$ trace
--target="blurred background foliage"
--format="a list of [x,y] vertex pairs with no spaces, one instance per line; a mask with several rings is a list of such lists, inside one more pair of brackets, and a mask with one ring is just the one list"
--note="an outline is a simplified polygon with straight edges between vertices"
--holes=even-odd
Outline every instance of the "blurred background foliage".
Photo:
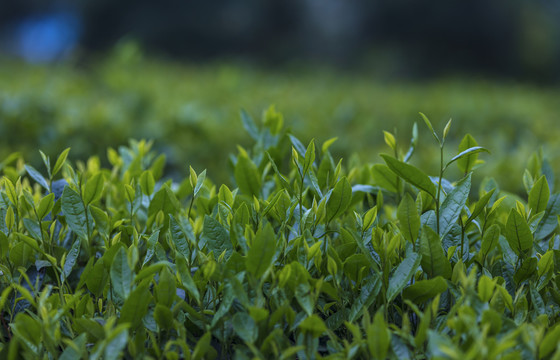
[[[225,176],[229,153],[235,151],[235,145],[250,143],[238,116],[242,107],[257,119],[273,103],[295,135],[305,142],[339,136],[332,151],[354,162],[379,162],[378,151],[390,152],[383,142],[382,130],[396,131],[402,150],[406,151],[413,122],[421,120],[417,112],[422,111],[441,129],[449,117],[454,119],[447,155],[452,156],[466,131],[492,152],[480,172],[495,176],[505,190],[522,193],[522,173],[532,152],[542,149],[555,169],[560,169],[559,118],[560,42],[560,2],[514,0],[451,2],[440,0],[422,3],[410,0],[382,1],[309,0],[267,1],[242,0],[202,2],[178,1],[43,1],[24,0],[4,3],[0,18],[0,157],[19,150],[28,162],[40,167],[39,149],[52,156],[71,145],[71,159],[85,159],[93,154],[106,161],[106,148],[126,144],[129,138],[155,139],[155,148],[167,155],[169,175],[177,177],[186,175],[189,164],[200,170],[205,168],[216,181],[232,182]],[[436,172],[438,160],[436,146],[421,123],[420,147],[413,160]]]

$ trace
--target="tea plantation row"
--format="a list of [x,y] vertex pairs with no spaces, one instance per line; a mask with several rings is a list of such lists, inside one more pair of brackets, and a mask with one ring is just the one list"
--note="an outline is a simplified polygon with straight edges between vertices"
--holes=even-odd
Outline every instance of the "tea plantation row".
[[[383,163],[350,167],[330,153],[333,140],[305,145],[285,130],[281,115],[271,111],[257,124],[244,112],[242,122],[255,144],[232,155],[234,186],[213,184],[204,171],[190,169],[181,183],[163,178],[164,158],[151,151],[151,143],[138,140],[107,154],[111,167],[101,167],[97,158],[71,164],[65,151],[54,159],[41,153],[45,165],[35,169],[14,156],[2,163],[3,174],[0,201],[0,357],[8,359],[102,359],[133,358],[184,359],[292,359],[527,359],[560,358],[560,278],[559,193],[555,192],[552,172],[544,159],[535,155],[521,180],[527,192],[523,199],[502,194],[495,180],[486,178],[478,190],[471,186],[484,151],[469,134],[464,137],[454,158],[444,155],[450,122],[439,136],[425,117],[425,122],[436,141],[435,147],[425,140],[421,147],[434,147],[441,154],[439,171],[433,177],[409,163],[419,145],[416,125],[410,143],[404,148],[389,131],[384,134],[389,154],[382,155]],[[448,178],[448,167],[457,167],[462,176]]]
[[[282,68],[266,69],[231,63],[220,63],[199,65],[178,63],[144,56],[132,43],[116,48],[112,56],[88,63],[71,63],[55,66],[33,66],[0,60],[0,133],[7,134],[0,143],[0,159],[17,149],[29,164],[40,168],[41,160],[37,148],[49,154],[56,154],[71,146],[70,159],[74,161],[96,155],[106,167],[106,148],[127,144],[128,138],[154,138],[154,150],[167,156],[166,173],[179,180],[186,163],[197,169],[207,168],[215,182],[232,182],[228,168],[228,155],[237,144],[251,146],[237,120],[240,107],[257,116],[273,102],[284,113],[289,127],[307,144],[313,137],[320,143],[337,134],[342,134],[331,150],[348,160],[367,162],[378,161],[377,153],[384,151],[381,129],[391,130],[399,141],[406,141],[419,110],[429,114],[435,125],[443,127],[450,116],[455,120],[454,129],[448,138],[449,150],[456,150],[462,134],[469,132],[493,153],[492,162],[480,170],[479,180],[489,175],[495,178],[505,190],[521,194],[525,190],[519,180],[530,154],[545,142],[545,152],[555,168],[560,168],[560,147],[556,140],[560,135],[557,124],[560,107],[558,88],[544,88],[504,81],[490,81],[476,78],[421,81],[384,81],[374,74],[346,73],[330,69]],[[437,171],[438,155],[431,146],[417,149],[414,161],[430,172]],[[430,136],[422,126],[419,134]],[[461,175],[450,168],[452,176]]]

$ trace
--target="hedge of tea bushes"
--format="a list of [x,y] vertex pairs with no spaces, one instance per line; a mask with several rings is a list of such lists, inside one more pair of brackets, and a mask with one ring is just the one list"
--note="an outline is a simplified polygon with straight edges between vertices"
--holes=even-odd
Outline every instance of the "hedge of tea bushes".
[[[557,124],[560,111],[559,94],[557,88],[542,88],[500,80],[494,81],[474,78],[424,81],[385,80],[367,73],[346,73],[330,69],[298,68],[266,68],[228,62],[209,64],[185,64],[145,57],[130,43],[118,48],[108,57],[88,62],[79,62],[48,66],[33,66],[2,60],[0,67],[0,157],[5,157],[15,149],[21,152],[27,162],[39,168],[42,162],[36,148],[55,155],[70,145],[72,161],[97,155],[106,167],[106,148],[127,145],[129,138],[154,140],[155,151],[167,155],[166,172],[179,179],[186,163],[196,168],[208,168],[217,182],[229,182],[228,155],[237,144],[251,146],[237,120],[241,108],[257,119],[273,104],[285,115],[287,125],[307,144],[313,137],[321,143],[333,136],[340,136],[332,150],[349,160],[353,153],[363,162],[380,161],[375,154],[383,150],[381,128],[394,132],[398,143],[407,143],[419,110],[428,113],[436,125],[442,127],[451,116],[456,123],[448,139],[447,156],[451,156],[465,133],[470,133],[494,154],[490,163],[480,170],[481,176],[494,176],[506,190],[520,194],[525,190],[517,180],[521,176],[531,154],[544,144],[544,151],[553,166],[560,167],[557,141],[560,131]],[[417,165],[437,172],[438,154],[429,148],[419,150],[413,160]],[[422,139],[431,135],[422,126],[420,132]]]
[[[453,126],[449,122],[442,133],[434,130],[430,121],[423,117],[434,141],[419,141],[416,125],[410,144],[401,147],[391,131],[384,132],[385,150],[380,162],[351,166],[331,151],[335,140],[303,143],[285,129],[281,115],[273,112],[260,123],[244,113],[241,121],[254,145],[239,148],[231,157],[233,183],[213,183],[210,171],[184,166],[182,181],[167,180],[163,157],[152,150],[152,142],[131,141],[129,146],[107,151],[109,166],[102,166],[98,158],[75,162],[68,160],[69,149],[53,157],[40,151],[43,165],[35,168],[14,155],[3,162],[0,196],[0,357],[8,359],[66,358],[241,359],[267,358],[330,359],[547,359],[560,357],[559,233],[560,198],[545,159],[536,155],[519,181],[527,192],[520,197],[503,193],[494,178],[482,179],[478,188],[472,186],[482,159],[490,157],[472,136],[466,134],[454,156],[446,156],[446,141]],[[439,169],[435,174],[410,164],[422,147],[434,147],[441,156]],[[448,176],[455,167],[460,176]]]

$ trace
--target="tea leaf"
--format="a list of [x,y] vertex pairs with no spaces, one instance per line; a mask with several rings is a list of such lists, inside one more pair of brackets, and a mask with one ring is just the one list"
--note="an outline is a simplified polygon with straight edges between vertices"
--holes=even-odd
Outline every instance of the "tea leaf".
[[469,174],[459,181],[453,190],[448,193],[440,208],[439,218],[440,234],[443,237],[451,230],[452,226],[456,223],[467,200],[469,195],[471,184],[471,172]]
[[523,255],[527,251],[533,247],[533,238],[529,226],[526,221],[515,209],[511,209],[507,221],[505,231],[506,238],[512,250],[519,256]]
[[421,280],[404,289],[403,294],[403,298],[409,300],[413,303],[417,304],[421,304],[433,298],[437,295],[442,293],[447,290],[448,286],[444,278],[440,276],[437,276],[432,279],[426,280]]
[[479,146],[475,146],[467,149],[461,152],[448,161],[444,168],[446,168],[454,162],[464,158],[472,156],[481,152],[485,152],[489,153],[489,151],[488,150],[484,148]]
[[[457,159],[457,165],[460,171],[466,174],[472,171],[472,169],[475,164],[478,157],[478,153],[473,153]],[[461,141],[458,150],[460,154],[468,149],[476,147],[478,144],[471,134],[466,134]]]
[[438,276],[441,276],[447,279],[451,278],[451,266],[447,258],[444,253],[439,235],[428,226],[424,226],[422,229],[422,233],[420,243],[421,264],[423,269],[430,278]]
[[91,178],[87,181],[84,189],[83,196],[83,201],[86,206],[91,203],[97,201],[101,197],[104,186],[104,178],[102,173],[97,173]]
[[[121,299],[126,300],[129,296],[131,291],[131,287],[133,278],[133,273],[130,267],[129,267],[126,253],[123,247],[120,247],[115,256],[112,263],[110,271],[110,276],[113,290]],[[94,270],[95,272],[95,265]]]
[[535,182],[529,194],[528,203],[530,208],[533,212],[535,214],[546,210],[550,195],[549,187],[546,179],[544,175]]
[[242,193],[252,197],[253,196],[258,196],[260,192],[261,186],[261,180],[256,166],[253,161],[249,159],[246,153],[240,151],[237,161],[234,172],[235,179]]
[[396,269],[392,277],[390,278],[387,293],[387,301],[391,303],[394,299],[405,287],[416,272],[421,262],[421,256],[415,253],[412,253],[402,261]]
[[62,197],[62,205],[61,207],[67,223],[71,230],[83,239],[87,239],[89,235],[88,230],[93,228],[92,218],[86,219],[86,209],[79,194],[68,186],[65,186],[63,192]]
[[54,177],[60,170],[64,164],[66,160],[70,150],[70,148],[68,148],[61,152],[61,153],[58,157],[52,170],[52,176]]
[[407,193],[399,205],[397,209],[397,217],[399,221],[400,227],[404,237],[414,245],[419,234],[420,226],[420,217],[417,210],[416,204],[412,197]]
[[380,164],[375,164],[372,168],[372,175],[374,183],[378,186],[390,192],[394,192],[394,193],[398,192],[397,185],[397,180],[398,178],[393,171],[390,170],[386,165]]
[[25,165],[25,169],[31,178],[32,178],[45,189],[48,190],[50,189],[48,181],[34,168],[30,165]]
[[346,177],[344,177],[337,182],[331,195],[327,202],[326,209],[327,222],[331,221],[335,218],[339,216],[346,211],[350,204],[352,199],[352,189]]
[[269,223],[265,227],[257,232],[253,240],[252,245],[249,249],[246,260],[246,268],[248,272],[252,274],[258,279],[262,277],[272,264],[276,248],[275,234]]
[[393,172],[406,181],[420,189],[425,191],[435,199],[436,197],[436,188],[430,179],[424,172],[417,168],[409,164],[404,163],[390,156],[382,154],[381,156],[385,161],[387,165]]
[[379,276],[371,276],[362,287],[360,294],[354,301],[349,313],[348,318],[348,322],[353,322],[361,316],[363,311],[367,309],[375,300],[378,294],[381,289],[382,282]]
[[119,324],[129,323],[132,330],[139,328],[142,323],[142,319],[146,314],[148,310],[148,307],[152,300],[152,297],[149,291],[150,282],[144,280],[137,288],[132,291],[122,307],[119,320]]
[[250,115],[244,110],[242,109],[240,113],[243,126],[247,132],[255,141],[259,140],[259,131],[254,121]]

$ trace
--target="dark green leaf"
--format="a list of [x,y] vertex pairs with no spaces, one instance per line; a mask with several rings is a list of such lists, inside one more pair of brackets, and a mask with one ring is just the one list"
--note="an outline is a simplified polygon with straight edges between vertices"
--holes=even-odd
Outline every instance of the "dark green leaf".
[[515,209],[511,209],[510,213],[507,220],[506,227],[506,238],[512,250],[519,256],[523,254],[527,251],[532,248],[533,244],[533,237],[530,230],[529,226],[526,221]]
[[528,201],[529,208],[532,210],[532,214],[536,214],[542,211],[546,210],[550,195],[550,190],[546,179],[544,175],[535,182],[529,194]]
[[246,268],[248,272],[252,274],[258,279],[262,277],[272,264],[273,259],[276,251],[276,241],[274,232],[269,223],[264,228],[259,230],[255,236],[252,245],[249,249],[246,260]]
[[113,290],[121,299],[126,300],[131,292],[131,286],[133,279],[133,273],[128,263],[126,252],[123,247],[120,247],[115,256],[112,263],[110,273],[111,281]]
[[453,190],[448,193],[440,208],[439,219],[439,234],[443,237],[451,230],[452,226],[456,223],[467,200],[469,195],[471,184],[471,173],[470,173],[460,181],[459,181]]
[[226,258],[228,258],[232,251],[232,245],[228,231],[219,222],[219,221],[205,214],[204,220],[203,231],[202,235],[206,241],[209,250],[214,252],[216,256],[220,255],[224,251],[226,251]]
[[32,178],[46,190],[50,190],[49,184],[47,180],[34,168],[30,165],[25,165],[24,167],[31,178]]
[[450,263],[444,253],[439,235],[427,226],[423,226],[420,244],[420,255],[422,256],[421,263],[423,269],[430,278],[437,276],[441,276],[447,279],[451,277],[452,272]]
[[446,281],[442,276],[437,276],[432,279],[426,280],[422,280],[418,281],[412,285],[404,289],[403,294],[403,298],[411,301],[416,304],[421,304],[429,300],[433,299],[436,295],[440,294],[446,290],[448,286]]
[[62,198],[62,205],[61,207],[67,223],[71,230],[84,239],[87,239],[88,235],[88,229],[93,229],[93,224],[92,217],[89,217],[89,226],[86,217],[86,210],[79,194],[68,186],[66,186],[63,191]]
[[415,244],[417,238],[419,233],[420,227],[420,217],[417,208],[416,203],[408,193],[407,193],[399,205],[397,209],[397,217],[399,221],[401,231],[406,240],[407,240],[413,244]]
[[349,206],[352,200],[352,189],[346,177],[344,177],[337,182],[331,195],[327,202],[326,209],[327,222],[331,221],[338,216],[340,216]]
[[435,199],[436,197],[436,187],[427,175],[421,170],[414,166],[400,161],[388,155],[381,154],[381,156],[385,161],[387,165],[393,172],[406,181],[420,189],[425,191]]
[[408,257],[403,260],[396,269],[393,275],[389,281],[389,285],[387,291],[387,302],[391,303],[394,299],[405,287],[409,282],[417,270],[421,262],[421,256],[415,253],[411,253]]
[[101,197],[103,190],[105,181],[102,173],[97,173],[86,182],[84,189],[83,196],[83,200],[86,206],[91,203],[97,201]]

